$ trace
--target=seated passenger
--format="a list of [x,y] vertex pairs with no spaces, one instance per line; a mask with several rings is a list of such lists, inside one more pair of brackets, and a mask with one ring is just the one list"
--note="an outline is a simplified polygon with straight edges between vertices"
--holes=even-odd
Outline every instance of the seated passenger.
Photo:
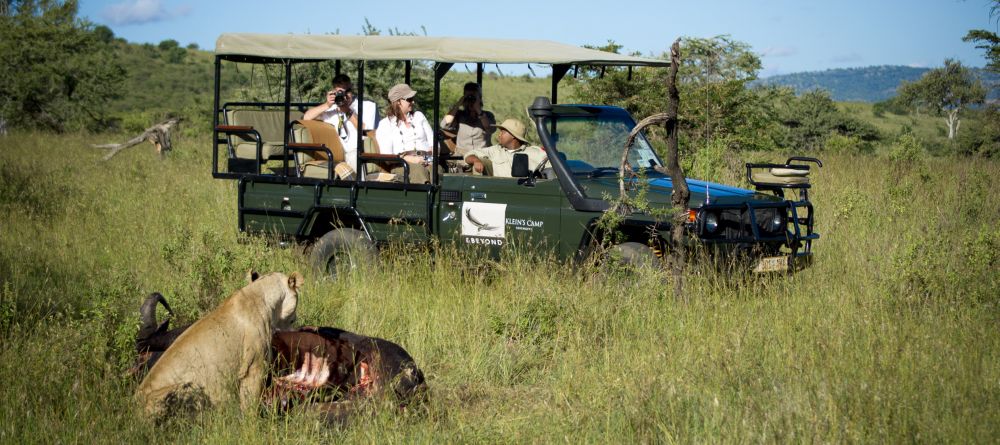
[[506,177],[512,177],[511,173],[514,155],[521,152],[528,156],[528,167],[532,172],[546,157],[545,151],[536,146],[530,145],[526,138],[526,128],[518,119],[508,119],[495,126],[498,130],[497,137],[499,144],[479,149],[472,150],[465,156],[465,162],[473,166],[473,171],[487,176]]
[[[333,78],[333,89],[327,93],[325,102],[308,109],[303,115],[303,119],[324,121],[332,125],[336,128],[344,149],[345,160],[353,171],[357,172],[357,119],[358,100],[353,94],[353,87],[350,77],[341,73]],[[378,113],[376,103],[365,100],[363,106],[364,115],[362,121],[365,130],[371,130],[378,121]]]
[[463,96],[451,108],[441,121],[441,128],[452,133],[456,134],[456,151],[452,154],[463,156],[470,150],[484,148],[490,144],[496,122],[493,113],[482,109],[483,105],[481,87],[476,82],[469,82],[464,85]]
[[[433,143],[433,131],[424,114],[416,110],[414,97],[417,93],[408,84],[397,84],[390,89],[387,95],[389,102],[389,107],[386,117],[381,120],[377,127],[376,136],[380,152],[384,154],[391,154],[400,155],[409,165],[410,174],[409,181],[413,183],[421,184],[430,182],[430,176],[428,167]],[[403,178],[403,166],[393,167],[392,172],[398,178]]]

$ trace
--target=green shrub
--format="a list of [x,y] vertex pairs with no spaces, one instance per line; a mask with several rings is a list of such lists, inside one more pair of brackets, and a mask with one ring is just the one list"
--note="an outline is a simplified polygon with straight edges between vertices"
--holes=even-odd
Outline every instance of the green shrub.
[[823,151],[828,153],[849,155],[864,154],[868,154],[873,152],[873,148],[872,144],[863,140],[860,136],[852,135],[843,135],[835,133],[829,136],[824,143]]
[[727,167],[726,157],[727,145],[724,140],[714,139],[693,153],[693,161],[687,174],[691,177],[706,180],[715,180],[721,176]]
[[913,134],[902,134],[889,146],[888,157],[894,161],[914,161],[921,157],[924,153],[924,149],[920,141]]
[[141,111],[139,112],[123,113],[120,117],[121,121],[120,122],[121,130],[129,135],[137,135],[144,131],[144,130],[157,123],[161,113],[150,111]]

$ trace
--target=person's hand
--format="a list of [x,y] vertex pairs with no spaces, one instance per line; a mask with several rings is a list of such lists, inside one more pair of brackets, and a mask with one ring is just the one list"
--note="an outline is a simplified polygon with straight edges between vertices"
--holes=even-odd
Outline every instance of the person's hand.
[[326,99],[326,103],[328,107],[333,107],[335,104],[335,91],[332,90],[327,92]]
[[478,173],[482,173],[484,169],[483,161],[476,156],[470,155],[465,159],[466,163],[472,165],[474,171]]
[[454,116],[459,110],[463,102],[463,97],[461,97],[452,105],[447,113],[447,115],[452,116]]
[[407,163],[414,164],[423,164],[424,162],[424,157],[418,155],[412,154],[410,155],[404,155],[403,158]]

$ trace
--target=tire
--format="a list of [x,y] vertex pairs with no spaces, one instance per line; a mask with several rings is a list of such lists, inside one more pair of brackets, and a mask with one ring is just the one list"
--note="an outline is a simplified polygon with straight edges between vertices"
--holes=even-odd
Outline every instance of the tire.
[[361,230],[346,228],[339,228],[331,231],[316,240],[311,249],[310,256],[310,262],[317,271],[332,279],[337,279],[339,274],[346,271],[359,269],[365,266],[374,264],[377,258],[377,250],[373,243],[367,239],[366,235]]
[[624,242],[612,247],[609,252],[609,259],[619,261],[623,266],[639,269],[654,268],[661,267],[661,261],[649,246],[636,242]]

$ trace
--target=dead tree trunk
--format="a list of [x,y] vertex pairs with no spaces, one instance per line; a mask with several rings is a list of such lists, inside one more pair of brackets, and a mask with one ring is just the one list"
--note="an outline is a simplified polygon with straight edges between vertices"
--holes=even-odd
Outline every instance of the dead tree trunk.
[[172,149],[170,137],[170,132],[179,122],[179,118],[172,118],[148,128],[141,134],[123,143],[117,144],[92,144],[93,147],[98,148],[111,149],[102,159],[104,162],[108,160],[119,152],[125,149],[138,144],[144,141],[148,141],[153,144],[158,155],[162,157]]
[[685,267],[684,229],[688,216],[688,202],[690,193],[683,170],[679,164],[677,128],[677,119],[680,98],[676,80],[680,60],[679,39],[671,46],[671,65],[667,80],[668,102],[667,112],[650,116],[639,122],[629,134],[621,157],[619,183],[620,198],[616,208],[611,210],[624,215],[631,211],[628,204],[630,202],[626,193],[626,176],[632,173],[627,159],[628,153],[637,135],[645,128],[652,125],[664,124],[667,132],[668,151],[666,170],[657,166],[656,170],[670,175],[673,186],[671,200],[673,213],[672,222],[670,265],[674,279],[675,298],[687,300],[683,290],[683,274]]
[[688,215],[690,193],[683,170],[679,163],[677,127],[677,119],[680,97],[676,82],[678,68],[680,64],[679,39],[671,45],[671,58],[670,71],[667,80],[668,98],[667,119],[665,123],[668,150],[667,157],[667,170],[672,180],[672,208],[674,212],[671,245],[671,266],[674,278],[674,288],[675,298],[687,300],[683,290],[684,286],[683,275],[685,267],[685,235],[684,230]]

